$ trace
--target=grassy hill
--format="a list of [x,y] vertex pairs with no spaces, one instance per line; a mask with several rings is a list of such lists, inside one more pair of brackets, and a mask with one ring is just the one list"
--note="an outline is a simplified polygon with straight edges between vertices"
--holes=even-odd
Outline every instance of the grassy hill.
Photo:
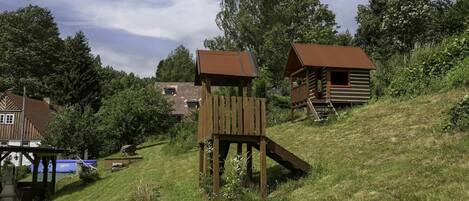
[[[273,200],[469,200],[469,133],[443,133],[439,130],[449,108],[466,94],[469,94],[469,88],[422,96],[412,99],[385,99],[347,111],[343,119],[324,125],[314,125],[308,121],[278,125],[269,129],[267,135],[314,166],[310,175],[297,179],[289,179],[288,171],[280,167],[273,161],[269,160],[270,193],[269,198]],[[114,173],[101,171],[102,179],[92,184],[86,185],[74,178],[61,181],[60,188],[55,200],[89,200],[94,201],[123,200],[134,190],[136,181],[142,180],[158,185],[162,200],[203,200],[198,188],[197,151],[177,156],[164,155],[161,150],[165,143],[150,142],[138,151],[146,159],[132,165],[129,169]],[[253,191],[249,197],[258,199]]]

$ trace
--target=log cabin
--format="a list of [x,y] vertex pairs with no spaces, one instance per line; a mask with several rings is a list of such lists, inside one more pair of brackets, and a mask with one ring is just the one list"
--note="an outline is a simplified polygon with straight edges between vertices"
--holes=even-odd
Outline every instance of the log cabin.
[[294,43],[289,52],[287,63],[284,73],[284,77],[290,79],[291,83],[291,106],[292,112],[297,109],[306,107],[309,113],[313,114],[317,120],[325,120],[330,114],[337,114],[335,107],[347,106],[366,103],[370,98],[370,71],[376,69],[373,63],[362,49],[357,47],[330,45],[304,44]]
[[[29,147],[36,147],[40,145],[41,140],[43,140],[47,126],[51,119],[54,111],[47,101],[48,100],[38,100],[30,98],[25,98],[25,110],[24,133],[23,138],[21,137],[23,121],[22,114],[23,97],[8,91],[0,94],[0,146],[19,146],[21,145]],[[15,153],[11,153],[12,161],[15,165],[19,165],[19,155]],[[28,165],[29,161],[23,157],[23,165]]]

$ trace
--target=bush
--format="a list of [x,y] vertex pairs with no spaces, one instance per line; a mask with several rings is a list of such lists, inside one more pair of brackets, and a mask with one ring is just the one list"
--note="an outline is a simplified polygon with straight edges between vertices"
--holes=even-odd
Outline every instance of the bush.
[[98,172],[97,169],[90,166],[86,165],[82,163],[78,163],[80,164],[77,164],[79,168],[78,170],[79,178],[85,182],[89,183],[97,181],[100,177]]
[[244,158],[240,155],[236,155],[230,162],[232,167],[230,171],[226,172],[226,180],[221,192],[222,196],[227,200],[241,200],[241,199],[243,195],[246,190],[243,186],[246,180],[246,159]]
[[448,128],[451,129],[458,129],[464,131],[469,131],[469,95],[466,95],[463,99],[454,106],[450,111],[450,118]]
[[159,186],[155,185],[156,184],[146,182],[141,179],[134,185],[135,187],[133,191],[130,195],[127,201],[158,201],[160,197]]
[[169,134],[170,142],[164,147],[164,151],[165,153],[174,154],[178,154],[185,153],[197,146],[197,141],[196,137],[197,133],[197,122],[186,122],[184,123],[179,123],[175,125],[169,130]]
[[443,80],[444,84],[449,88],[455,88],[464,86],[469,87],[469,56],[466,58],[450,71],[448,73]]

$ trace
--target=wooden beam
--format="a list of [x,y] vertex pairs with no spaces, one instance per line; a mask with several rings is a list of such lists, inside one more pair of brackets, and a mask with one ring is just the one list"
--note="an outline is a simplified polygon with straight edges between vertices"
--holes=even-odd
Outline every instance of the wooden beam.
[[242,155],[242,143],[237,143],[237,155],[243,156]]
[[199,143],[199,184],[202,184],[203,178],[205,176],[204,165],[204,157],[205,153],[204,148],[205,148],[203,143]]
[[0,158],[0,162],[4,160],[11,152],[7,152],[7,153],[1,156]]
[[34,162],[32,157],[31,159],[31,155],[30,157],[29,153],[25,152],[22,152],[23,156],[25,156],[32,164]]
[[53,158],[52,156],[52,176],[51,181],[52,179],[51,184],[51,192],[54,193],[55,193],[56,180],[57,158],[55,155]]
[[261,137],[260,144],[260,187],[261,195],[263,198],[267,197],[267,173],[266,154],[266,141],[265,137]]
[[49,157],[44,156],[43,158],[42,156],[43,172],[43,186],[46,190],[46,188],[48,184],[47,181],[48,183],[48,171]]
[[219,159],[220,155],[219,154],[220,143],[219,142],[219,137],[218,135],[214,135],[213,150],[213,154],[212,158],[213,164],[212,185],[212,190],[214,195],[216,196],[219,194],[220,190],[220,176]]
[[293,77],[298,74],[305,70],[305,67],[303,67],[298,70],[290,74],[290,77]]
[[246,166],[247,174],[248,178],[251,179],[252,177],[252,145],[249,143],[247,143],[246,154],[246,160],[247,160],[246,165],[247,167]]
[[38,172],[39,160],[40,160],[38,156],[35,153],[33,156],[34,160],[33,158],[33,171],[32,186],[34,191],[34,187],[35,189],[36,187]]

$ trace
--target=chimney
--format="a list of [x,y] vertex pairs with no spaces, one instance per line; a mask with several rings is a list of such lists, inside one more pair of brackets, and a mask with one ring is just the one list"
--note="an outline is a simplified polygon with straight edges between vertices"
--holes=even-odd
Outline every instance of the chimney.
[[50,103],[51,99],[48,97],[44,97],[43,100],[44,101],[49,105],[50,105]]

